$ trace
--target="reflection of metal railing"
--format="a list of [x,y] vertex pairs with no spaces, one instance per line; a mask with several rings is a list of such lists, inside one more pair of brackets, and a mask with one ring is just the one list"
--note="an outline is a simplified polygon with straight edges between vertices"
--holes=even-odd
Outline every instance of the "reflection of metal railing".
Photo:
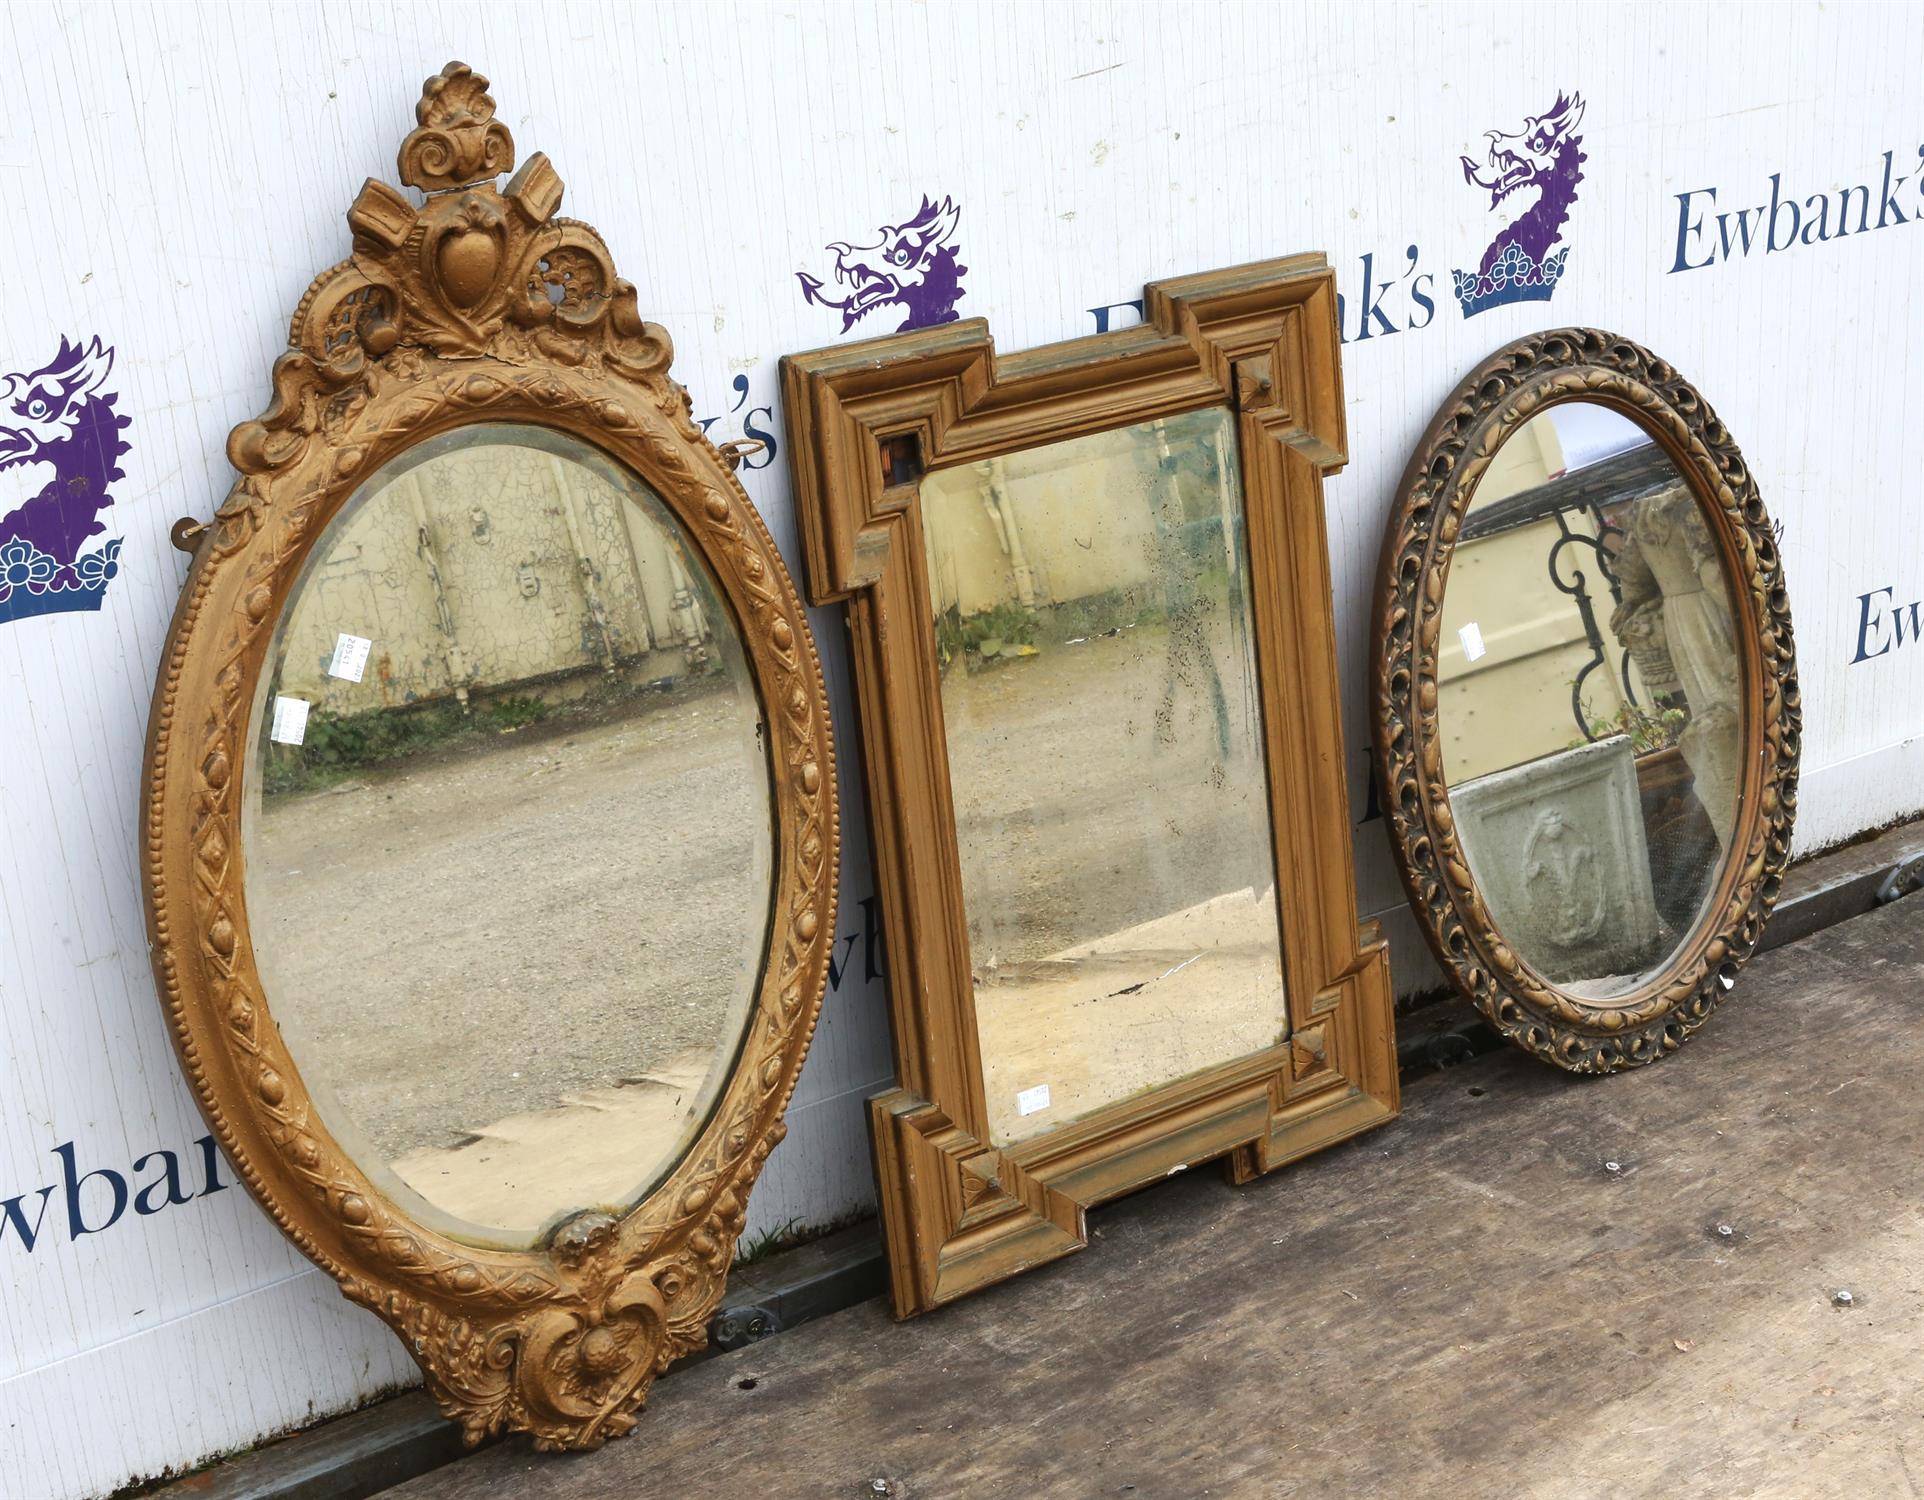
[[[1570,696],[1572,714],[1586,740],[1597,739],[1583,705],[1583,688],[1590,675],[1608,661],[1608,647],[1600,628],[1584,571],[1572,562],[1567,583],[1559,564],[1582,548],[1589,548],[1614,604],[1621,606],[1623,592],[1611,566],[1607,540],[1623,533],[1606,520],[1597,504],[1588,503],[1554,511],[1559,536],[1549,549],[1547,563],[1551,583],[1574,602],[1592,656],[1576,673],[1571,685]],[[1630,677],[1631,657],[1628,647],[1621,647],[1617,674],[1625,702],[1641,706]],[[1571,529],[1569,515],[1586,511],[1597,527],[1594,535]]]
[[[1546,563],[1552,584],[1574,602],[1591,655],[1572,680],[1570,698],[1572,715],[1585,740],[1597,739],[1583,707],[1583,688],[1597,670],[1609,664],[1611,645],[1599,623],[1589,577],[1580,563],[1586,550],[1614,607],[1623,604],[1622,590],[1612,564],[1611,543],[1625,533],[1607,517],[1605,506],[1615,508],[1677,483],[1676,469],[1656,443],[1644,443],[1475,510],[1466,518],[1459,541],[1467,543],[1551,518],[1559,533],[1549,546]],[[1643,706],[1631,678],[1632,655],[1627,645],[1619,642],[1616,672],[1624,701],[1641,710]],[[1570,523],[1574,516],[1586,517],[1594,532],[1577,529]]]

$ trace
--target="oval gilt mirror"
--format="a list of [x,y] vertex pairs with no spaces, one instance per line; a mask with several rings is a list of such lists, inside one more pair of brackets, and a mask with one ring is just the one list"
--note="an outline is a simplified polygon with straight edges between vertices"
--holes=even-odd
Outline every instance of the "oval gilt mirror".
[[770,913],[772,808],[761,708],[739,635],[706,566],[667,507],[646,485],[577,438],[527,424],[470,425],[410,447],[368,479],[321,533],[283,610],[258,684],[242,831],[253,950],[283,1038],[337,1139],[369,1178],[421,1220],[469,1243],[529,1248],[573,1213],[635,1203],[704,1126],[738,1053],[765,953]]
[[440,1404],[473,1441],[500,1429],[530,1431],[540,1447],[592,1447],[629,1429],[656,1372],[706,1342],[754,1179],[776,1141],[824,989],[835,906],[837,822],[827,703],[801,604],[764,526],[669,374],[670,350],[590,227],[558,216],[561,182],[538,154],[497,191],[514,151],[480,77],[453,63],[428,84],[399,166],[426,204],[370,181],[349,214],[356,250],[302,298],[267,411],[228,441],[241,478],[209,526],[184,528],[195,555],[155,690],[144,811],[146,884],[156,973],[188,1078],[239,1175],[299,1246],[406,1339]]
[[1465,382],[1431,427],[1405,475],[1379,573],[1374,729],[1393,842],[1417,915],[1446,974],[1517,1044],[1568,1069],[1600,1073],[1653,1060],[1683,1042],[1731,986],[1774,902],[1789,847],[1800,728],[1790,627],[1773,532],[1736,446],[1696,391],[1647,350],[1593,329],[1537,334],[1498,352]]

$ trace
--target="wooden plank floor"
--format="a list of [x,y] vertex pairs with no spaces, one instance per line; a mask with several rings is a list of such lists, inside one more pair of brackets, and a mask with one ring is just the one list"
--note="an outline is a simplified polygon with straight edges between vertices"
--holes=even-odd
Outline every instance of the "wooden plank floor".
[[634,1500],[638,1497],[1128,1497],[1451,1496],[1851,1497],[1924,1494],[1924,897],[1913,897],[1759,957],[1699,1039],[1662,1065],[1610,1080],[1570,1079],[1507,1049],[1408,1087],[1399,1123],[1242,1190],[1203,1170],[1097,1212],[1085,1253],[935,1314],[897,1326],[875,1301],[667,1377],[635,1433],[596,1454],[547,1458],[507,1443],[388,1492],[406,1500]]

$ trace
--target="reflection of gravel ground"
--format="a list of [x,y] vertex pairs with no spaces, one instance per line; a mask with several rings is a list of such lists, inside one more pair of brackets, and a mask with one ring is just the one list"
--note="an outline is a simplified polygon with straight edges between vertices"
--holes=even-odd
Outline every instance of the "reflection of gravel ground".
[[1205,631],[1224,692],[1231,755],[1221,756],[1214,700],[1200,659],[1204,630],[1174,640],[1163,626],[1148,625],[1076,644],[1046,645],[1038,655],[970,673],[960,659],[951,664],[942,686],[975,966],[1035,960],[1245,887],[1263,891],[1274,878],[1255,686],[1218,608]]
[[442,753],[317,794],[274,799],[250,835],[247,888],[254,940],[271,1000],[308,1083],[327,1086],[385,1159],[418,1145],[445,1145],[510,1114],[553,1106],[567,1090],[615,1084],[687,1052],[713,1049],[732,1009],[747,1004],[761,967],[768,909],[769,794],[752,714],[726,692],[639,698],[624,719],[583,728],[542,725],[462,753]]

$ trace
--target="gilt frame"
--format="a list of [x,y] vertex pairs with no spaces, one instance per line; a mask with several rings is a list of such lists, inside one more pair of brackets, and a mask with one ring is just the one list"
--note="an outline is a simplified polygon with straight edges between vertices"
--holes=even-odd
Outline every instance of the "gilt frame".
[[[530,1432],[538,1448],[591,1448],[632,1428],[656,1373],[706,1343],[755,1177],[776,1143],[824,993],[836,901],[838,828],[833,752],[822,675],[804,612],[780,556],[722,453],[691,420],[687,393],[670,378],[671,349],[589,225],[556,216],[563,185],[545,157],[536,153],[498,190],[515,150],[480,77],[456,62],[428,81],[398,161],[401,179],[427,193],[423,206],[370,179],[349,211],[353,256],[316,278],[296,309],[265,413],[234,428],[227,451],[240,477],[209,525],[182,522],[175,540],[195,553],[157,676],[143,785],[141,862],[155,975],[184,1071],[234,1170],[280,1227],[356,1301],[391,1324],[422,1366],[430,1392],[471,1444],[504,1429]],[[477,421],[520,421],[574,435],[634,471],[663,499],[712,571],[739,629],[764,707],[774,812],[775,884],[767,958],[737,1062],[701,1135],[655,1190],[625,1213],[577,1213],[532,1251],[480,1250],[421,1226],[369,1182],[321,1119],[275,1024],[250,943],[240,826],[253,700],[276,621],[324,526],[364,480],[413,443]]]
[[[1391,841],[1414,913],[1445,975],[1511,1042],[1568,1071],[1603,1074],[1654,1061],[1674,1051],[1707,1020],[1754,949],[1778,894],[1790,854],[1801,743],[1801,715],[1789,605],[1774,531],[1748,467],[1730,434],[1695,387],[1648,349],[1600,329],[1576,327],[1533,333],[1496,351],[1464,379],[1432,421],[1403,476],[1381,553],[1374,609],[1371,718],[1375,757]],[[1703,916],[1660,972],[1638,990],[1606,1004],[1591,1003],[1546,980],[1505,942],[1474,880],[1451,815],[1438,716],[1438,652],[1450,562],[1476,483],[1505,439],[1544,408],[1578,399],[1607,405],[1651,434],[1691,487],[1723,561],[1743,655],[1740,672],[1745,771],[1730,849]]]
[[[1002,357],[979,319],[784,359],[783,386],[808,584],[814,603],[845,601],[851,634],[899,1086],[869,1101],[895,1315],[908,1317],[1086,1245],[1085,1209],[1208,1158],[1227,1158],[1233,1179],[1245,1181],[1395,1116],[1399,1099],[1386,946],[1357,919],[1321,480],[1346,461],[1335,282],[1321,255],[1304,255],[1148,286],[1142,326]],[[1218,405],[1236,413],[1289,1029],[1279,1044],[1121,1102],[1005,1150],[990,1147],[960,869],[916,480],[889,484],[887,445],[913,438],[926,470]]]

